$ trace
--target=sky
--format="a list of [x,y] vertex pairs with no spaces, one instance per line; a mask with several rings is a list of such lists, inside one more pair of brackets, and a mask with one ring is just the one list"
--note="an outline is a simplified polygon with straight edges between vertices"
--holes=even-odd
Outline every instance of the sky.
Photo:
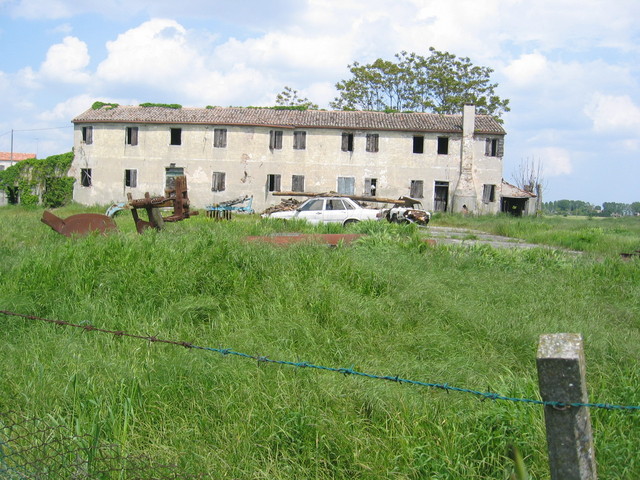
[[510,100],[511,111],[503,115],[505,137],[504,180],[514,183],[524,165],[541,164],[545,201],[568,199],[592,203],[640,201],[640,0],[121,0],[0,0],[0,151],[12,151],[37,154],[38,158],[70,151],[73,145],[72,119],[99,101],[131,105],[147,102],[194,106],[271,106],[286,85],[326,110],[337,95],[335,84],[349,77],[348,64],[369,63],[379,58],[391,60],[401,50],[427,56],[431,47],[470,59],[474,65],[493,68],[491,81],[498,84],[496,95]]

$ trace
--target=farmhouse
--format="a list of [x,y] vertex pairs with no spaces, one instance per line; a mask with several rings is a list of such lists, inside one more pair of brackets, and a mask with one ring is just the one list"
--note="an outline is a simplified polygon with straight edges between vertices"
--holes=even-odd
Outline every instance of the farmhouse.
[[424,113],[390,113],[359,111],[330,111],[265,108],[172,108],[168,106],[126,106],[98,104],[74,118],[74,160],[69,175],[75,176],[74,199],[82,204],[105,204],[126,199],[128,193],[139,199],[146,192],[160,196],[176,176],[186,175],[192,205],[201,207],[247,195],[253,197],[253,206],[258,211],[281,201],[275,191],[328,192],[396,198],[407,195],[421,199],[425,209],[435,211],[495,213],[501,210],[504,131],[502,125],[491,116],[476,115],[474,105],[466,105],[462,115],[444,115]]

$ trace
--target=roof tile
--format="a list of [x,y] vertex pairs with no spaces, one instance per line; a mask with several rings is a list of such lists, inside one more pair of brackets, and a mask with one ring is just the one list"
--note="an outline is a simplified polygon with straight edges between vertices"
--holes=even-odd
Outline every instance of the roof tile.
[[[72,123],[127,123],[194,124],[260,126],[287,128],[326,128],[368,130],[393,130],[456,133],[462,133],[462,115],[444,115],[429,113],[391,113],[360,111],[288,110],[284,109],[225,107],[203,108],[183,108],[177,109],[162,107],[118,106],[114,109],[107,106],[96,110],[90,109],[74,118]],[[476,115],[475,132],[479,133],[503,135],[505,131],[499,122],[493,117],[485,115]]]

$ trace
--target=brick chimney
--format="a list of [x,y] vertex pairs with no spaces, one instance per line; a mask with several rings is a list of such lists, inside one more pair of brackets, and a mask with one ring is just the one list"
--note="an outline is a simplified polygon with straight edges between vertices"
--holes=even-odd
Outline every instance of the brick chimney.
[[452,211],[456,213],[462,212],[465,206],[468,212],[477,212],[477,192],[473,175],[474,163],[474,143],[475,121],[475,105],[471,104],[466,104],[463,110],[463,126],[461,150],[460,171],[460,176],[453,196],[452,207]]

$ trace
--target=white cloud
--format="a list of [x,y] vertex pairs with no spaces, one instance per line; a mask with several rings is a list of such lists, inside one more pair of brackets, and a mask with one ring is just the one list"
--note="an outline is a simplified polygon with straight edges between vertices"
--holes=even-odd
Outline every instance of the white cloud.
[[42,112],[38,115],[38,119],[43,122],[67,122],[89,108],[95,100],[94,97],[88,94],[83,94],[68,99],[55,105],[52,109]]
[[535,159],[541,163],[544,177],[553,177],[571,174],[573,171],[572,156],[570,151],[566,149],[557,147],[544,147],[533,149],[531,153],[531,158]]
[[185,28],[176,21],[164,19],[153,19],[118,36],[116,40],[107,43],[108,57],[98,66],[97,73],[98,78],[108,82],[121,82],[163,86],[168,88],[176,86],[193,68],[198,66],[200,62],[197,53],[188,45]]
[[535,85],[549,76],[549,63],[546,57],[538,52],[528,54],[524,54],[507,65],[504,69],[504,74],[511,83],[520,88],[523,88]]
[[90,58],[87,45],[76,37],[66,36],[62,43],[51,46],[47,53],[46,59],[41,66],[40,73],[46,78],[67,83],[85,83],[90,79],[90,75],[83,70],[89,65]]
[[640,107],[627,95],[606,95],[598,93],[593,98],[591,102],[585,107],[584,112],[592,121],[594,131],[601,133],[631,133],[635,134],[640,127]]

